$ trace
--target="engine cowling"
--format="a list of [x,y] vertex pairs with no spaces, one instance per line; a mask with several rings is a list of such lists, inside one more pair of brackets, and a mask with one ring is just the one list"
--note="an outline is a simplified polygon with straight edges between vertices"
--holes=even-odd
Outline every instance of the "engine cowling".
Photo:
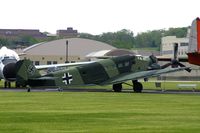
[[10,63],[6,65],[5,65],[3,69],[3,74],[6,80],[11,81],[15,81],[16,77],[16,73],[15,68],[16,63]]

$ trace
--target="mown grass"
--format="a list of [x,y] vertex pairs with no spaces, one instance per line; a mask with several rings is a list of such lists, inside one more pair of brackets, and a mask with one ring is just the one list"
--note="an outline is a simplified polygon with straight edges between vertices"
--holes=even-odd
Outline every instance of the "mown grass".
[[99,92],[33,92],[29,93],[25,92],[12,92],[0,91],[0,132],[5,133],[57,133],[80,132],[93,133],[98,132],[107,133],[112,133],[121,132],[126,133],[130,132],[141,133],[186,133],[191,132],[196,133],[200,131],[200,96],[193,94],[188,95],[178,94],[147,94],[125,93]]

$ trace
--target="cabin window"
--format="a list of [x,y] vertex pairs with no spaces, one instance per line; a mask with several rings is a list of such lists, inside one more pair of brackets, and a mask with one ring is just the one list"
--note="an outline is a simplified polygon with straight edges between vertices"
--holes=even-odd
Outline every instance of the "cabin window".
[[130,65],[130,63],[129,62],[125,62],[125,65],[126,67]]
[[121,63],[117,65],[118,68],[122,68],[123,66],[123,64]]

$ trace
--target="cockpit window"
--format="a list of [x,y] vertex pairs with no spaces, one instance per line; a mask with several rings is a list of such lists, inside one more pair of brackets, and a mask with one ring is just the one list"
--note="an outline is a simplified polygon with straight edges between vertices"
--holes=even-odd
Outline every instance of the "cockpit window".
[[4,60],[3,58],[2,62],[4,65],[11,63],[16,62],[18,61],[14,58],[8,57],[4,57]]

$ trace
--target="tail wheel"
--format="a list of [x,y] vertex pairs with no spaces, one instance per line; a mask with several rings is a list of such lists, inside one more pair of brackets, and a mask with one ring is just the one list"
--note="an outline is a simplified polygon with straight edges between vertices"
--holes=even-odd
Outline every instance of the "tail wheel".
[[139,93],[141,93],[143,89],[143,87],[141,83],[137,81],[133,81],[133,88],[134,92]]
[[114,92],[121,92],[122,90],[122,84],[121,83],[119,84],[114,84],[113,87]]

